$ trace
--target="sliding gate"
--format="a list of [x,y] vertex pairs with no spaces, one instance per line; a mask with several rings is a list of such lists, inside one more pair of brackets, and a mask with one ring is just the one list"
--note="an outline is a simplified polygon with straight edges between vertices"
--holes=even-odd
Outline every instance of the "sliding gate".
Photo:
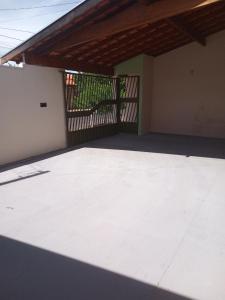
[[138,133],[138,118],[139,76],[128,76],[118,77],[102,76],[65,72],[64,75],[65,101],[66,112],[67,132],[68,146],[72,146],[94,139],[115,134],[122,131]]

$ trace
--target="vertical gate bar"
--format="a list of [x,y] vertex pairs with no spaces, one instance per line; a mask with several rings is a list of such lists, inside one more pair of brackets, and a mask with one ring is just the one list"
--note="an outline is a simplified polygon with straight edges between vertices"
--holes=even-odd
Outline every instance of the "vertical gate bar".
[[[130,95],[132,91],[132,77],[127,77],[126,79],[127,83],[126,81],[127,85],[127,98],[130,98]],[[129,120],[130,106],[130,102],[127,102],[126,116],[125,120],[128,124]]]
[[[82,125],[82,116],[79,116],[77,119],[77,125],[78,137],[80,143],[80,129]],[[79,102],[78,104],[80,105],[77,105],[77,109],[79,110],[82,109],[83,105],[83,97],[84,97],[83,93],[82,93],[78,95]],[[84,86],[83,81],[83,77],[80,77],[80,75],[78,75],[79,76],[80,92],[82,89],[83,84]]]
[[93,98],[92,100],[93,95],[95,95],[95,87],[96,81],[94,76],[91,76],[87,77],[88,86],[88,90],[86,102],[87,102],[87,107],[90,111],[89,115],[87,119],[88,121],[88,125],[87,127],[89,128],[87,138],[91,140],[92,138],[93,132],[95,125],[95,123],[93,119],[94,113],[91,111],[92,109]]
[[[83,108],[85,109],[89,109],[88,105],[89,89],[89,83],[87,81],[87,77],[86,76],[82,78],[85,78],[85,85],[87,88],[87,95],[84,95],[84,98],[82,102],[83,102]],[[85,115],[84,124],[85,129],[88,129],[90,126],[90,118],[88,114],[86,117]]]
[[[80,93],[82,86],[82,81],[78,73],[77,73],[73,76],[75,76],[77,85],[76,85],[75,102],[75,111],[80,109],[80,108],[82,105],[82,95],[80,95]],[[80,126],[80,116],[76,117],[74,117],[75,124],[74,131],[74,135],[75,139],[74,142],[75,144],[79,144],[80,142],[80,130],[79,132]]]
[[116,97],[117,113],[117,126],[120,131],[120,125],[121,121],[120,116],[121,105],[120,98],[120,79],[118,76],[116,79]]
[[[109,79],[109,87],[110,95],[110,99],[113,100],[112,85],[112,79]],[[110,109],[110,124],[113,124],[113,108],[114,110],[113,104],[111,104]]]
[[[72,117],[70,122],[71,122],[71,134],[73,137],[74,140],[74,130],[75,132],[74,127],[75,119],[76,118]],[[73,108],[74,104],[73,106],[74,98],[72,102],[71,96],[74,94],[71,92],[72,88],[71,86],[70,93],[70,103],[69,110],[73,111]],[[70,73],[70,77],[71,83],[73,83],[73,79],[74,79],[72,75]]]
[[[116,100],[116,80],[117,79],[113,78],[113,92],[114,100]],[[114,104],[114,123],[117,124],[117,118],[116,120],[117,116],[117,104]]]
[[[110,91],[111,99],[112,101],[113,99],[113,94],[114,96],[113,91],[113,80],[111,77],[110,82],[110,87],[109,88],[111,92]],[[114,119],[113,115],[114,117],[114,104],[112,104],[111,107],[111,116],[110,123],[113,124],[114,123],[113,119]]]
[[[129,92],[129,83],[130,77],[128,76],[124,77],[123,78],[125,86],[125,98],[128,98]],[[123,114],[123,123],[124,125],[127,121],[128,106],[128,102],[124,102],[124,106],[125,108]]]
[[140,90],[140,78],[138,75],[137,80],[137,114],[136,118],[137,126],[137,132],[139,135],[139,106]]
[[[108,115],[107,111],[108,109],[108,105],[104,105],[103,108],[103,124],[104,126],[108,124]],[[108,99],[105,98],[107,98],[107,94],[108,80],[105,78],[104,77],[103,83],[104,99],[103,99],[104,101]],[[105,129],[104,130],[105,132]]]
[[[95,111],[90,115],[89,119],[90,118],[91,121],[92,119],[92,126],[89,127],[92,128],[90,127],[94,128],[96,126],[97,126],[96,111]],[[96,80],[93,81],[93,78],[92,78],[90,90],[92,90],[91,95],[95,95],[95,90]]]
[[[101,112],[101,108],[99,108],[100,112],[100,122],[101,126],[99,128],[99,133],[98,131],[97,136],[104,136],[104,130],[103,128],[104,122],[103,118],[104,120],[104,107],[103,105],[103,109]],[[104,101],[104,79],[102,79],[101,81],[100,79],[99,87],[100,95],[102,95],[102,101]],[[102,91],[103,89],[103,93]]]
[[[106,105],[105,114],[106,114],[105,121],[107,123],[103,125],[109,125],[110,123],[110,119],[111,105]],[[108,100],[109,100],[110,96],[109,92],[110,82],[109,78],[108,78],[106,79],[105,80],[105,99]]]
[[[132,123],[133,123],[133,118],[134,104],[132,101],[130,104],[130,109],[129,122]],[[136,83],[135,77],[132,77],[133,84],[132,87],[131,98],[135,98],[135,95],[134,97],[135,93]]]
[[[83,116],[79,116],[78,120],[79,120],[78,126],[79,136],[79,140],[81,140],[80,134],[80,130],[82,130],[83,126]],[[79,106],[77,106],[78,111],[79,110],[83,109],[84,106],[83,101],[83,94],[82,97],[79,97]]]
[[[72,127],[73,136],[75,136],[74,132],[76,131],[76,122],[77,124],[76,120],[77,121],[75,117],[73,117],[71,121],[71,129]],[[70,106],[71,111],[75,110],[73,109],[76,108],[76,99],[77,101],[76,97],[75,90],[74,93],[75,95],[73,99],[71,99],[71,108]],[[76,83],[76,78],[74,74],[73,80],[75,80],[75,85]],[[75,86],[74,88],[76,88]]]
[[[92,110],[93,103],[95,103],[95,98],[93,101],[93,98],[95,94],[95,87],[96,81],[94,76],[87,76],[88,87],[87,100],[86,98],[87,104],[87,106],[89,110]],[[93,131],[95,127],[94,121],[93,118],[93,112],[90,111],[90,113],[88,119],[88,129],[89,127],[88,135],[88,139],[92,140]]]
[[[134,98],[135,88],[135,82],[136,84],[135,79],[135,77],[132,77],[131,93],[129,94],[131,94],[131,98]],[[129,122],[132,123],[132,116],[133,104],[134,103],[130,102],[130,107],[129,118]]]
[[[126,92],[125,96],[127,97],[125,98],[129,98],[130,87],[130,83],[132,79],[130,76],[129,76],[125,78],[126,89],[125,93]],[[127,123],[129,118],[129,102],[126,102],[126,108],[124,116],[124,123]]]
[[[89,103],[91,104],[89,108],[90,109],[92,110],[93,107],[92,103],[95,103],[94,95],[96,95],[95,91],[96,87],[96,78],[95,76],[91,76],[90,78],[89,76],[89,84],[90,96]],[[91,139],[93,134],[95,134],[96,120],[94,118],[95,114],[96,113],[92,111],[92,112],[89,117],[89,128],[92,128],[92,135],[90,130],[89,138]]]
[[[90,109],[90,103],[92,91],[92,85],[91,83],[92,77],[85,76],[85,82],[86,90],[86,94],[84,96],[84,108],[88,110]],[[86,129],[89,128],[91,128],[91,116],[89,115],[86,119],[86,126],[85,124]]]
[[[136,101],[133,105],[133,111],[132,118],[132,122],[135,123],[137,122],[136,117],[137,112],[138,100],[138,78],[136,75],[135,80],[136,84],[135,86],[134,97],[136,100]],[[138,127],[138,124],[137,125]]]
[[[101,125],[101,119],[100,108],[97,109],[98,121],[98,126],[96,126],[95,130],[94,134],[95,132],[96,137],[99,136],[101,136],[101,130],[102,132],[101,128],[102,130]],[[99,94],[101,93],[101,87],[100,83],[96,80],[96,93]]]
[[86,84],[87,88],[86,101],[86,108],[89,110],[90,114],[88,115],[87,122],[87,127],[88,129],[87,134],[87,138],[88,140],[91,139],[91,127],[92,129],[94,125],[93,122],[93,115],[90,110],[92,109],[92,104],[91,106],[92,100],[92,96],[94,93],[94,86],[95,80],[94,82],[93,76],[86,76]]
[[[99,125],[98,122],[99,124],[98,119],[98,114],[97,112],[99,111],[95,110],[92,115],[92,124],[93,122],[92,126],[93,125],[92,127],[94,128],[98,126]],[[96,93],[98,85],[96,78],[95,76],[94,78],[94,82],[92,77],[92,88],[93,86],[92,94],[94,95],[98,94]]]
[[[134,98],[135,93],[136,81],[135,79],[137,78],[133,77],[132,78],[132,85],[131,94],[131,98]],[[132,117],[133,103],[130,103],[130,107],[129,122],[133,123],[132,122]]]
[[[80,94],[81,89],[82,85],[82,82],[80,77],[78,73],[74,76],[76,77],[77,86],[76,90],[75,105],[75,111],[79,111],[82,106],[82,94]],[[76,135],[75,133],[76,139],[76,143],[79,143],[80,141],[79,128],[80,130],[80,115],[76,116],[78,117],[75,117],[76,122],[74,123],[76,124],[75,127]]]
[[69,145],[69,126],[68,128],[69,123],[68,121],[67,106],[66,89],[67,88],[66,83],[67,74],[64,72],[62,72],[63,88],[64,105],[65,116],[64,118],[65,126],[66,142],[66,147],[70,146]]

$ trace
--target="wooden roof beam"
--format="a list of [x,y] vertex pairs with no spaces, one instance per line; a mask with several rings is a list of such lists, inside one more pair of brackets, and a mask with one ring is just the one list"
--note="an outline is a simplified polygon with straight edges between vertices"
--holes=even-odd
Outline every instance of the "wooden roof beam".
[[[151,41],[158,41],[158,33],[161,31],[157,28],[150,28],[149,26],[148,31],[144,30],[137,33],[137,37],[135,39],[133,35],[129,36],[124,39],[120,41],[118,41],[116,45],[112,47],[107,47],[107,49],[100,50],[102,49],[98,48],[97,47],[98,52],[97,56],[93,58],[96,60],[102,60],[104,61],[107,57],[109,61],[111,57],[111,56],[123,51],[127,54],[131,49],[135,49],[141,42],[141,44],[145,44]],[[91,53],[88,57],[87,55],[83,58],[82,59],[86,61],[87,61],[94,56]],[[165,23],[167,27],[171,30],[169,26]]]
[[[48,53],[48,49],[52,49],[56,43],[56,41],[58,42],[62,40],[64,40],[68,38],[72,35],[74,31],[80,30],[84,27],[89,26],[93,26],[93,24],[97,23],[98,19],[98,17],[102,17],[104,14],[105,9],[108,12],[111,7],[118,4],[123,1],[120,0],[106,1],[99,0],[99,5],[101,4],[101,7],[95,8],[92,13],[85,22],[81,20],[77,24],[76,19],[72,21],[73,25],[68,29],[66,31],[62,30],[59,34],[55,36],[55,40],[50,37],[49,38],[50,40],[42,46],[42,44],[39,45],[37,49],[35,49],[35,53],[40,55],[44,55]],[[101,2],[104,3],[102,6]],[[87,0],[83,2],[87,2]],[[86,42],[89,43],[89,41]],[[79,46],[79,44],[76,45]],[[81,45],[83,44],[82,42]]]
[[113,74],[114,73],[113,68],[97,65],[99,64],[93,64],[87,63],[89,64],[79,62],[74,59],[58,58],[47,56],[39,56],[28,54],[26,54],[26,64],[35,65],[39,65],[53,67],[73,70],[85,72],[98,74],[113,75]]
[[152,5],[143,7],[140,3],[136,3],[132,6],[111,18],[102,22],[93,25],[74,32],[70,37],[71,38],[67,37],[63,40],[57,41],[52,46],[53,51],[70,49],[77,45],[79,45],[88,41],[101,40],[107,37],[120,32],[148,23],[154,23],[160,20],[166,19],[174,16],[180,14],[197,9],[209,6],[209,5],[223,1],[221,0],[190,0],[186,1],[174,0],[170,0],[168,4],[168,0],[160,0],[153,3]]
[[[107,56],[114,52],[118,51],[121,47],[127,49],[131,46],[129,45],[134,45],[139,41],[143,41],[143,38],[147,37],[149,34],[150,29],[150,25],[144,29],[138,29],[133,33],[128,33],[125,35],[119,38],[113,39],[113,37],[111,42],[110,39],[109,39],[103,43],[103,41],[101,44],[97,44],[94,48],[83,54],[79,57],[79,60],[84,60],[86,61],[93,57],[93,53],[97,53],[97,56],[101,56],[102,52],[104,56]],[[136,34],[136,38],[134,38],[135,36]],[[166,26],[168,26],[167,23]]]
[[[104,62],[106,65],[115,66],[121,63],[122,62],[134,57],[140,54],[146,54],[151,56],[155,56],[159,55],[159,53],[158,49],[160,49],[160,42],[158,43],[141,47],[135,49],[134,47],[133,51],[129,52],[129,54],[125,53],[121,54],[122,55],[117,56],[109,61],[108,62]],[[177,46],[173,46],[170,41],[168,44],[169,46],[171,44],[170,48],[166,47],[167,49],[161,53],[160,54],[167,52],[178,47],[187,43],[187,42],[184,38],[180,41],[173,44]]]
[[[37,49],[36,45],[43,43],[43,47],[49,49],[46,53],[59,50],[70,49],[75,46],[86,42],[96,40],[96,39],[101,40],[112,35],[138,26],[143,24],[154,23],[160,20],[170,18],[180,14],[197,10],[201,8],[209,7],[210,5],[223,2],[225,0],[190,0],[186,1],[176,0],[161,0],[157,1],[151,5],[144,6],[137,2],[127,9],[104,21],[79,30],[75,28],[73,32],[70,34],[70,38],[65,35],[67,31],[62,28],[70,23],[75,21],[83,16],[89,9],[94,7],[103,0],[90,0],[84,2],[72,11],[49,26],[33,37],[5,55],[0,62],[2,63],[15,58],[23,52],[27,52],[29,48]],[[58,40],[54,36],[57,31],[62,31],[62,39]],[[52,40],[54,40],[54,44],[50,46],[49,45]],[[46,37],[50,40],[45,41]]]
[[205,46],[206,46],[206,38],[202,36],[197,32],[193,30],[187,26],[182,22],[181,18],[176,17],[172,17],[167,19],[167,23],[168,23],[176,29],[183,33],[187,36],[188,36],[194,41],[198,42],[200,45]]
[[149,5],[157,1],[160,1],[158,0],[138,0],[138,2],[145,5]]
[[[106,37],[106,38],[99,41],[99,40],[88,41],[86,44],[92,47],[93,45],[95,46],[99,44],[100,41],[102,44],[108,43],[112,38],[112,40],[121,39],[121,36],[126,36],[131,33],[131,29],[126,30],[128,31],[124,31],[121,35],[121,32],[109,37]],[[80,52],[79,48],[82,51],[85,44],[84,43],[80,45],[80,47],[76,45],[67,50],[67,49],[63,51],[60,51],[60,55],[72,55],[80,53]],[[138,29],[139,28],[135,29],[137,31]],[[134,29],[133,30],[134,32]]]

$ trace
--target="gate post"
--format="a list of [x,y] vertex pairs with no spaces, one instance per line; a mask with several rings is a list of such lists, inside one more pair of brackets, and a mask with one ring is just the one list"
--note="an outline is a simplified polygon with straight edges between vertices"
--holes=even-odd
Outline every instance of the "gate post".
[[67,75],[65,71],[59,71],[62,72],[63,88],[64,105],[64,113],[65,111],[64,118],[65,126],[66,142],[66,147],[69,147],[69,139],[68,126],[67,109],[68,109],[67,104],[67,93],[66,89],[67,79]]
[[117,124],[119,131],[120,129],[121,118],[120,116],[121,110],[121,106],[120,91],[120,78],[118,77],[116,77],[116,104],[117,114],[116,112],[117,120]]

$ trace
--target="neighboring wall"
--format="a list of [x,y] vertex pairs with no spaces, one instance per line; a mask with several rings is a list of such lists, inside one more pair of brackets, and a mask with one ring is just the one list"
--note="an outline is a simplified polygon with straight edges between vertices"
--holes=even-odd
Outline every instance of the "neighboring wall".
[[[1,66],[0,69],[0,165],[10,162],[19,160],[58,149],[64,148],[66,144],[65,123],[63,97],[63,92],[62,75],[58,69],[24,65],[24,68],[14,68]],[[40,108],[40,102],[47,102],[47,108]]]
[[154,60],[154,76],[153,99],[151,118],[151,124],[149,131],[166,133],[170,133],[191,135],[213,137],[225,138],[225,30],[207,38],[207,46],[203,47],[196,43],[193,43],[164,55],[160,56]]
[[115,71],[115,75],[136,75],[140,76],[140,84],[139,107],[139,128],[138,130],[139,134],[143,134],[149,131],[150,124],[150,120],[149,115],[151,112],[151,99],[153,79],[153,58],[146,55],[140,55],[135,57],[116,66]]

